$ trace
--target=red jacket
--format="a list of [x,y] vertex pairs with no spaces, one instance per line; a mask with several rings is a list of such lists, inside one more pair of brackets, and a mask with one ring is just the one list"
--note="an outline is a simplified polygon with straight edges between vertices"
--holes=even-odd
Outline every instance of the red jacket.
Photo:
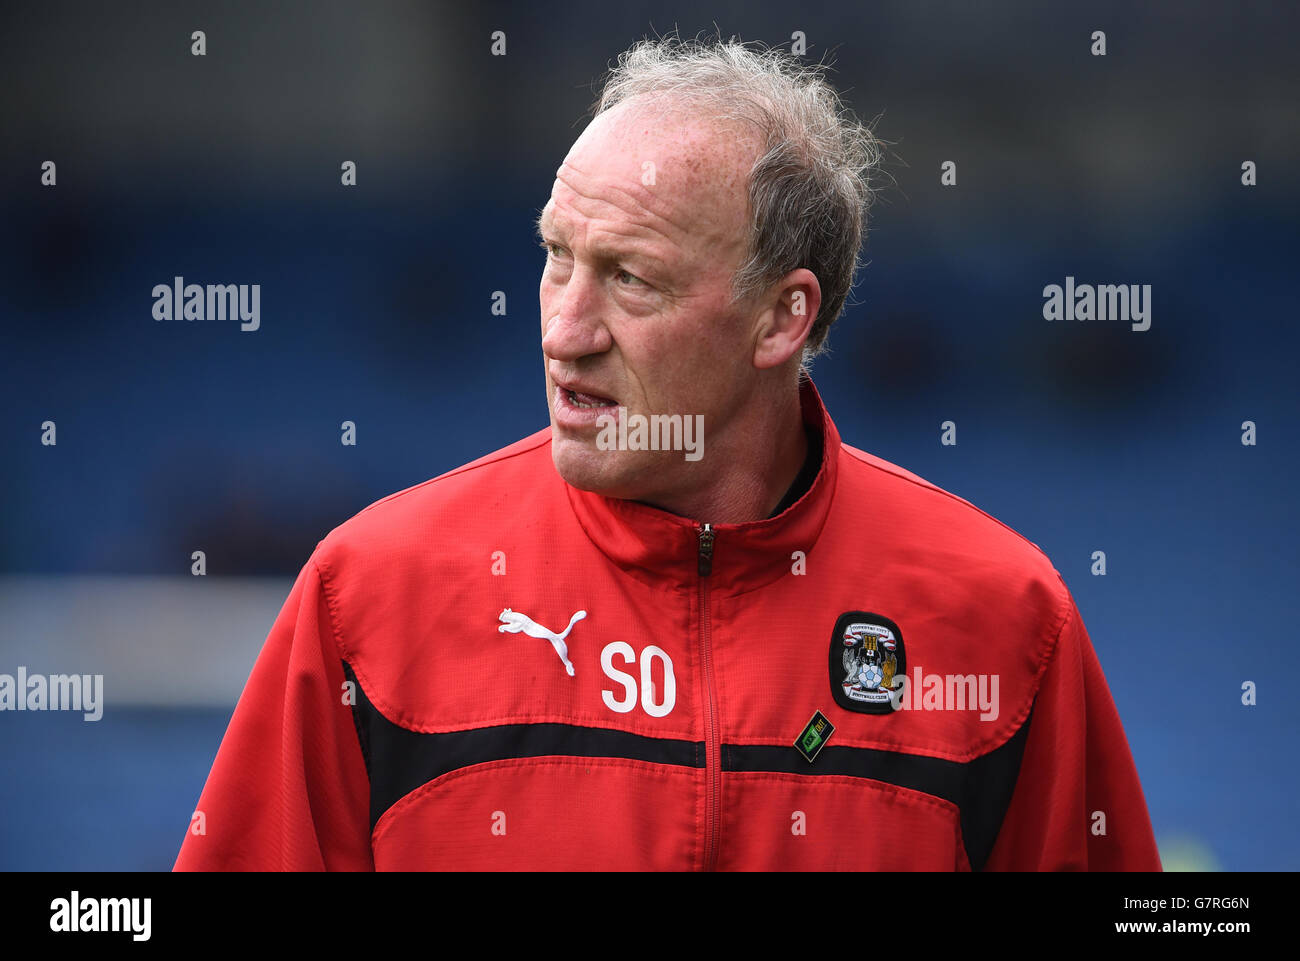
[[814,484],[791,508],[768,520],[716,527],[570,487],[553,469],[548,429],[447,474],[378,501],[328,534],[301,571],[239,701],[176,863],[176,869],[543,869],[1160,870],[1141,787],[1112,698],[1074,601],[1052,564],[1033,544],[966,502],[877,457],[843,444],[811,383],[802,392],[805,422],[822,436],[823,462]]

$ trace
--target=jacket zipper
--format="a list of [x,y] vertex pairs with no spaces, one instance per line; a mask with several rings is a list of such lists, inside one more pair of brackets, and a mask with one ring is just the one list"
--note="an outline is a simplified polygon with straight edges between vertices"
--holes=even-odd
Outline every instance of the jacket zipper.
[[708,586],[712,568],[715,533],[710,524],[704,524],[699,530],[698,569],[699,579],[700,641],[706,696],[706,795],[705,870],[714,870],[717,862],[718,826],[720,818],[720,752],[716,703],[710,642],[709,601]]

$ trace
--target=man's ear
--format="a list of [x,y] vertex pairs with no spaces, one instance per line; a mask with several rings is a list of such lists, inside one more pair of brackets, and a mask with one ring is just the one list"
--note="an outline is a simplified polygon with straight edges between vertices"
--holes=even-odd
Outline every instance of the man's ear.
[[756,368],[767,369],[781,366],[793,356],[800,354],[821,306],[820,285],[814,273],[806,268],[797,268],[775,283],[761,305],[757,321],[753,363]]

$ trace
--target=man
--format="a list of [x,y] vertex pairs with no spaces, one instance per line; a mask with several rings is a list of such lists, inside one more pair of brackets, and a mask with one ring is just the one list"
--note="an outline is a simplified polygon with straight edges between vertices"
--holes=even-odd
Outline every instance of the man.
[[[876,146],[817,73],[771,51],[671,41],[641,43],[619,59],[588,126],[561,165],[538,225],[547,258],[539,289],[549,428],[478,461],[378,502],[327,535],[302,571],[251,675],[199,803],[207,832],[186,837],[177,869],[1159,869],[1149,818],[1122,728],[1076,605],[1048,559],[1033,545],[964,501],[843,442],[805,371],[852,287]],[[856,679],[844,666],[884,648],[897,672]]]

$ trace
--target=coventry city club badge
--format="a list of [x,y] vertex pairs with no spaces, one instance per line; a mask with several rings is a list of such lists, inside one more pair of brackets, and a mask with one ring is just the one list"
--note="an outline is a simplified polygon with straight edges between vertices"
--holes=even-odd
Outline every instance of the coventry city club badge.
[[895,711],[903,692],[903,680],[906,670],[905,651],[901,631],[893,621],[880,615],[858,611],[843,613],[836,621],[831,640],[829,656],[830,682],[834,699],[842,708],[859,713],[890,714]]

